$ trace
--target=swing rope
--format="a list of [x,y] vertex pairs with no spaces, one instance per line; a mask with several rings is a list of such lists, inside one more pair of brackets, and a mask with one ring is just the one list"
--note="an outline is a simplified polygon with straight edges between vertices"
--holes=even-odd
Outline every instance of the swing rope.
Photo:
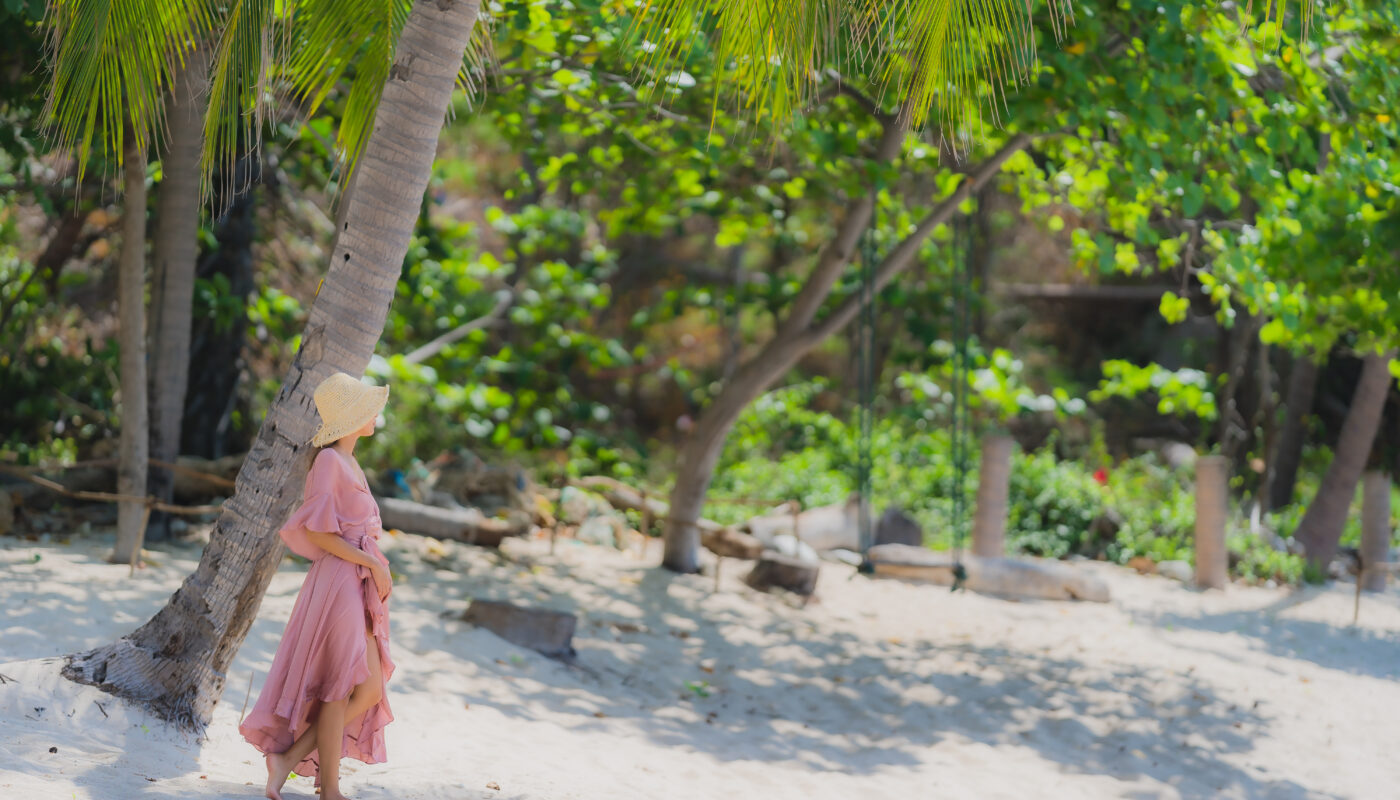
[[970,414],[968,406],[969,349],[968,342],[970,335],[969,307],[970,281],[968,234],[966,220],[960,216],[953,224],[951,245],[949,258],[953,281],[953,309],[952,332],[954,340],[952,388],[953,396],[951,446],[954,470],[953,501],[953,592],[963,587],[967,576],[962,560],[964,552],[967,523],[966,480],[969,470],[969,458]]
[[874,541],[873,524],[871,509],[873,468],[872,451],[875,356],[874,351],[875,327],[875,267],[877,256],[874,235],[879,223],[879,205],[881,182],[876,178],[874,190],[870,223],[862,234],[860,261],[860,300],[858,352],[857,356],[858,410],[857,480],[859,496],[858,524],[861,553],[861,563],[858,571],[865,574],[873,574],[873,565],[867,554]]

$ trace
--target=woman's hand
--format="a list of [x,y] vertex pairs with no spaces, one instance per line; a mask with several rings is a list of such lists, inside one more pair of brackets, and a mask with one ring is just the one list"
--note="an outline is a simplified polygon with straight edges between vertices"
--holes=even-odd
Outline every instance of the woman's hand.
[[389,568],[381,564],[377,563],[371,566],[371,574],[380,597],[381,601],[386,600],[389,596],[392,590],[392,578]]

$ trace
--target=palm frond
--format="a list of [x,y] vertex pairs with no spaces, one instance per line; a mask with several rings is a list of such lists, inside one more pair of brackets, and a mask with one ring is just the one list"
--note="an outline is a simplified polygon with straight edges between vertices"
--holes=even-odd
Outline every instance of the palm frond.
[[[832,65],[848,79],[864,77],[881,100],[892,97],[915,128],[933,122],[962,142],[985,124],[1000,125],[1008,92],[1032,73],[1037,56],[1033,13],[1048,13],[1057,40],[1073,21],[1072,0],[1046,0],[1044,12],[1037,12],[1034,0],[712,0],[639,0],[631,32],[646,53],[639,65],[659,89],[682,67],[699,37],[705,37],[728,76],[727,85],[756,116],[772,118],[779,126],[818,97],[818,78]],[[1281,24],[1287,0],[1268,0],[1262,22]],[[1297,0],[1305,35],[1317,0]],[[1251,19],[1252,0],[1243,15]]]
[[287,77],[294,91],[306,104],[307,116],[314,115],[333,91],[344,88],[346,97],[336,141],[337,155],[345,176],[352,172],[372,130],[378,102],[393,61],[394,50],[412,5],[412,0],[300,0],[294,15],[292,30],[293,51],[286,66]]
[[464,54],[463,64],[458,76],[457,85],[473,105],[484,90],[485,84],[497,67],[498,63],[494,45],[494,36],[493,32],[494,20],[490,15],[487,4],[483,3],[479,11],[478,20]]
[[150,153],[152,142],[164,136],[164,99],[186,54],[211,31],[212,16],[204,0],[50,0],[45,20],[52,77],[44,114],[57,146],[71,151],[77,157],[79,181],[93,157],[120,165],[126,136],[132,135],[140,149]]
[[212,176],[219,175],[231,187],[237,171],[234,166],[241,153],[257,149],[268,111],[269,83],[275,65],[274,25],[283,13],[277,0],[233,0],[219,19],[219,35],[210,60],[209,101],[204,120],[204,149],[201,157],[202,193],[207,199],[210,195]]

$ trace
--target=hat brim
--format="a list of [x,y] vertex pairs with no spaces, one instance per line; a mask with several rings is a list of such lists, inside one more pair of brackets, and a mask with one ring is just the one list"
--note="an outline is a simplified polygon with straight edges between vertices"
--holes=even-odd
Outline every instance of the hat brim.
[[389,386],[367,387],[363,395],[357,399],[348,412],[333,425],[329,425],[323,420],[310,442],[311,446],[320,447],[328,445],[360,429],[367,423],[377,418],[386,405],[389,393]]

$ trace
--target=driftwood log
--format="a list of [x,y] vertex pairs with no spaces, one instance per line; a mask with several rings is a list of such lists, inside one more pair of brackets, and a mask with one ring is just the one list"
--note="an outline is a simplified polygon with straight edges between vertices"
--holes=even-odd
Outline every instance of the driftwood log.
[[386,529],[395,529],[492,548],[498,547],[505,538],[524,535],[530,531],[530,522],[522,514],[514,513],[503,519],[486,516],[476,508],[449,509],[430,506],[395,498],[376,498],[379,504],[381,519]]
[[[967,574],[965,588],[975,592],[1006,596],[1056,600],[1074,599],[1107,603],[1110,591],[1103,581],[1067,564],[1055,561],[1005,558],[983,558],[967,555],[961,560]],[[893,577],[952,586],[954,562],[948,555],[933,552],[924,548],[895,544],[887,544],[870,548],[868,555],[877,576]]]
[[701,530],[701,545],[721,557],[725,557],[752,560],[759,558],[764,552],[764,544],[754,537],[731,528],[723,528],[717,531]]
[[753,588],[764,591],[774,587],[785,589],[805,597],[814,594],[820,566],[819,562],[806,561],[785,556],[771,551],[763,554],[745,579],[746,583]]
[[[213,460],[183,456],[172,466],[152,459],[152,467],[163,467],[171,470],[174,476],[174,499],[180,503],[203,502],[215,497],[228,497],[233,494],[235,478],[245,458],[244,453]],[[44,476],[71,492],[115,492],[117,485],[117,459],[106,458],[86,462],[79,466],[59,471],[50,471],[37,468],[5,466],[0,472],[22,481],[28,476]],[[51,494],[43,487],[30,482],[4,483],[5,490],[17,496],[27,504],[33,499]]]
[[571,613],[516,606],[505,602],[474,600],[461,617],[463,621],[485,629],[514,644],[534,650],[552,658],[570,659],[577,655],[571,643],[577,618]]

